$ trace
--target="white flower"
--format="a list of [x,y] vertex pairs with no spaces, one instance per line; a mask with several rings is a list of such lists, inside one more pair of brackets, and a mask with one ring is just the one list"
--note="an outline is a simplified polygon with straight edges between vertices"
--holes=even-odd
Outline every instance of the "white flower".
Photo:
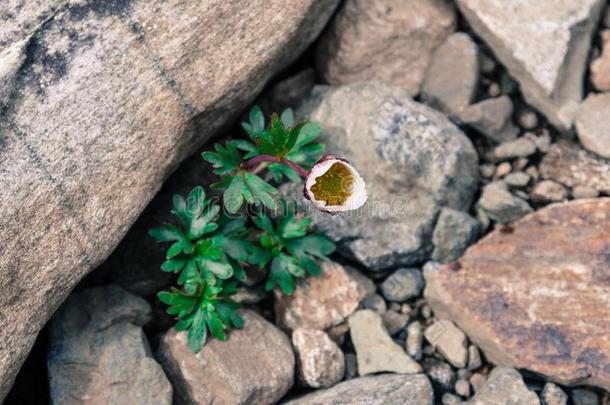
[[367,201],[367,194],[364,180],[355,169],[354,167],[345,160],[330,155],[323,158],[314,165],[306,178],[304,194],[318,209],[332,213],[358,209]]

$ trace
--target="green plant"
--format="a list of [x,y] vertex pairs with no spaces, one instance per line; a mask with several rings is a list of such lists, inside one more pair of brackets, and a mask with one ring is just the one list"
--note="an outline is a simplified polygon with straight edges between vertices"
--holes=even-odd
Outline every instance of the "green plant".
[[[353,190],[354,175],[363,180],[347,162],[331,157],[321,159],[325,146],[317,141],[322,132],[318,124],[310,122],[295,123],[293,112],[289,109],[279,115],[273,114],[267,126],[260,108],[255,106],[250,112],[249,121],[242,125],[250,139],[229,140],[224,145],[216,144],[214,150],[202,153],[202,157],[213,165],[214,172],[221,180],[210,187],[222,193],[221,205],[207,196],[202,186],[194,187],[186,199],[174,194],[172,214],[177,218],[178,225],[167,224],[150,230],[150,235],[159,242],[170,243],[161,270],[177,274],[178,288],[159,292],[157,297],[170,308],[166,312],[177,317],[176,329],[188,332],[188,345],[195,353],[203,347],[209,333],[220,340],[226,340],[226,331],[231,327],[242,328],[243,322],[238,312],[239,305],[230,298],[236,291],[237,282],[246,280],[246,269],[257,267],[267,272],[265,287],[268,291],[276,287],[286,294],[293,294],[295,278],[320,275],[319,260],[326,260],[336,247],[326,236],[310,232],[311,219],[298,212],[297,205],[277,196],[278,190],[275,186],[286,180],[297,182],[304,178],[312,187],[305,189],[319,206],[327,203],[315,199],[322,195],[324,200],[344,202],[357,193],[361,201],[363,191]],[[342,205],[323,207],[329,210],[345,209]],[[266,213],[265,209],[272,210],[271,214]]]

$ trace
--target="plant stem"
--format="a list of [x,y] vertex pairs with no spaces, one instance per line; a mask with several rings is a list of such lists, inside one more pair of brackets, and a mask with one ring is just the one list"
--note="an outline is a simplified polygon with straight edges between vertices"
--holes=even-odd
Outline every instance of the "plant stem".
[[275,156],[263,154],[252,158],[243,163],[247,169],[257,171],[258,166],[262,163],[266,162],[279,163],[285,165],[289,167],[298,173],[301,177],[305,178],[308,176],[308,172],[299,165],[287,159],[283,158],[279,158]]

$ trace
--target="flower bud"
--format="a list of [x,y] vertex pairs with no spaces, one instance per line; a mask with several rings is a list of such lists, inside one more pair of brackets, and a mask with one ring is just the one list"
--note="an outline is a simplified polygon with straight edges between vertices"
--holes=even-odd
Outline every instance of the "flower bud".
[[308,175],[305,181],[304,195],[319,209],[328,212],[333,213],[357,209],[365,203],[367,199],[365,183],[363,179],[351,164],[342,159],[329,155],[324,157],[313,166]]

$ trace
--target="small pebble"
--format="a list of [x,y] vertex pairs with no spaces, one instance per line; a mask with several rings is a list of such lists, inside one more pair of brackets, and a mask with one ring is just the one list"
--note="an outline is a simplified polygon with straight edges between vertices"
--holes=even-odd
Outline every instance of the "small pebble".
[[555,202],[559,202],[567,199],[568,195],[568,191],[565,187],[558,183],[551,180],[544,180],[535,184],[531,191],[531,198],[534,203],[542,203],[542,204]]
[[468,349],[468,370],[472,371],[477,369],[482,366],[482,361],[481,357],[480,352],[477,346],[474,345],[470,345]]
[[455,392],[459,395],[467,399],[470,395],[470,391],[471,391],[469,382],[463,379],[458,379],[456,383],[455,384]]
[[528,130],[532,130],[538,126],[538,118],[536,113],[532,110],[528,108],[522,108],[517,113],[517,122],[523,129]]
[[407,331],[406,348],[407,354],[416,360],[420,360],[422,356],[423,332],[422,324],[418,321],[414,321],[407,326]]
[[541,396],[544,405],[567,405],[568,397],[567,395],[561,388],[554,384],[549,382],[545,384],[544,388],[541,394]]
[[457,368],[462,368],[466,367],[468,358],[468,348],[466,335],[452,322],[448,320],[435,320],[433,324],[426,328],[424,335],[427,341],[436,348],[439,353],[452,365]]
[[514,161],[512,165],[512,169],[514,172],[519,171],[521,171],[525,169],[529,163],[529,160],[526,158],[518,158],[518,159]]
[[481,373],[474,373],[469,380],[475,393],[479,391],[484,385],[487,379],[485,375]]
[[479,166],[479,170],[482,177],[491,178],[496,170],[496,168],[494,164],[486,163],[487,164],[482,164]]
[[382,316],[384,325],[390,335],[394,335],[401,331],[406,325],[409,317],[407,315],[391,310],[385,312]]
[[414,311],[412,307],[410,305],[406,304],[402,304],[401,307],[400,312],[406,315],[412,315]]
[[499,164],[496,168],[493,178],[495,180],[499,179],[503,177],[512,171],[512,165],[508,162],[504,162]]
[[475,209],[476,217],[479,223],[479,228],[480,234],[482,234],[489,228],[490,224],[490,220],[488,216],[482,208],[478,206],[475,206]]
[[514,140],[505,142],[497,146],[492,153],[492,158],[500,161],[505,160],[533,155],[537,149],[534,142],[526,137],[521,137]]
[[538,150],[543,153],[547,153],[550,150],[552,141],[551,137],[547,129],[544,129],[540,135],[536,136],[535,135],[531,138],[534,142]]
[[442,405],[458,405],[463,404],[463,401],[457,396],[453,394],[449,393],[445,393],[442,397]]
[[451,366],[447,363],[436,357],[424,357],[421,363],[421,365],[435,387],[443,391],[453,391],[456,377]]
[[469,380],[472,375],[472,373],[470,370],[466,369],[460,369],[457,371],[457,375],[459,379]]
[[381,296],[377,294],[373,294],[365,298],[361,303],[361,308],[366,309],[371,309],[375,311],[380,314],[386,313],[387,308],[385,300]]
[[537,181],[539,178],[539,172],[536,166],[531,166],[527,168],[526,167],[525,173],[528,174],[533,181]]
[[403,268],[397,270],[388,277],[381,285],[381,290],[383,295],[387,300],[397,302],[402,302],[415,297],[420,296],[425,284],[421,271],[415,268]]
[[594,198],[598,197],[599,193],[597,190],[591,187],[587,186],[575,186],[572,191],[572,195],[574,199],[579,199]]
[[520,171],[510,173],[504,177],[504,181],[508,186],[518,188],[522,188],[527,186],[531,178],[528,174]]
[[529,200],[530,199],[530,195],[524,191],[522,190],[514,190],[513,193],[517,196],[525,200]]
[[329,337],[336,343],[340,346],[344,343],[345,339],[345,335],[349,332],[349,325],[347,322],[343,322],[343,323],[333,326],[326,330]]
[[488,95],[491,97],[496,97],[500,95],[501,94],[501,90],[500,86],[497,83],[493,82],[495,83],[491,83],[488,88]]
[[432,311],[431,307],[426,304],[421,309],[421,315],[426,319],[428,319],[432,317]]
[[495,69],[497,65],[494,59],[486,54],[482,52],[479,55],[479,61],[480,69],[483,74],[492,74]]
[[402,305],[396,302],[390,302],[388,308],[389,310],[397,312],[400,312],[400,310],[402,307]]

